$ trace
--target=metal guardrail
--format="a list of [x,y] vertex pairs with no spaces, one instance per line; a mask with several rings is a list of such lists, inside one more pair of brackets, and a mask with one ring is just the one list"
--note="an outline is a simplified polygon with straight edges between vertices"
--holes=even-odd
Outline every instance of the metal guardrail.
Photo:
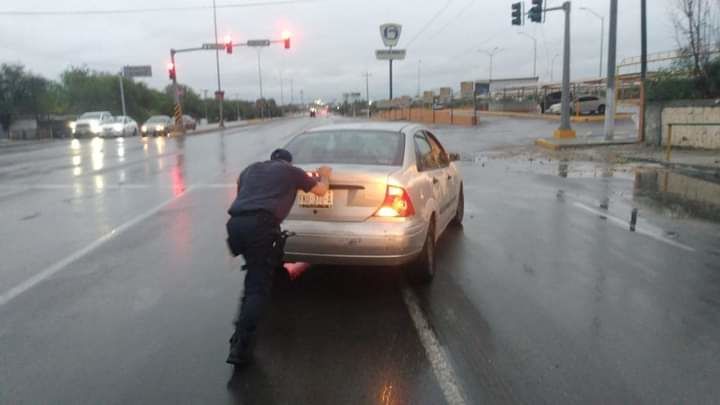
[[684,126],[688,127],[709,126],[720,126],[720,123],[668,123],[668,136],[666,150],[666,161],[670,162],[671,158],[672,150],[672,139],[673,127]]

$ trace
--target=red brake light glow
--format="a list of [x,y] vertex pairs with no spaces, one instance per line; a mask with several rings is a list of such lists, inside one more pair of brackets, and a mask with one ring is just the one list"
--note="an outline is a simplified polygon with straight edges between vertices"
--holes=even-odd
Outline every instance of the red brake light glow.
[[378,217],[409,217],[415,214],[414,207],[409,195],[403,188],[395,186],[388,185],[385,199],[382,205],[374,215]]

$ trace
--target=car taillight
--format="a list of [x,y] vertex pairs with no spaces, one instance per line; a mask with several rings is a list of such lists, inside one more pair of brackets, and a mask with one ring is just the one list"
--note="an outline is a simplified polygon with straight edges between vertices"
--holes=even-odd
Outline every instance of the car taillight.
[[385,199],[382,205],[374,215],[378,217],[408,217],[414,215],[415,211],[409,195],[403,188],[395,186],[388,185]]

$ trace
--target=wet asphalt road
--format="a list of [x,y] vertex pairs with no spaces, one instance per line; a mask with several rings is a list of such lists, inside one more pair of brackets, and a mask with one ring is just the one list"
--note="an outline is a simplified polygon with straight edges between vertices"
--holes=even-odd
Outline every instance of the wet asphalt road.
[[[225,210],[233,197],[235,176],[247,163],[263,158],[301,129],[332,119],[285,120],[188,138],[64,141],[4,146],[0,153],[0,403],[150,403],[333,404],[337,403],[430,404],[446,403],[447,389],[437,381],[437,367],[403,297],[414,296],[466,403],[718,403],[720,394],[720,231],[716,215],[720,207],[720,186],[658,169],[496,155],[495,148],[530,143],[542,122],[488,118],[479,129],[438,128],[437,134],[450,151],[463,151],[466,201],[466,227],[447,231],[438,245],[439,273],[430,287],[409,287],[398,269],[313,268],[291,284],[276,286],[268,320],[261,331],[256,365],[236,374],[224,362],[243,275],[224,247]],[[637,232],[628,231],[631,208],[640,209]]]

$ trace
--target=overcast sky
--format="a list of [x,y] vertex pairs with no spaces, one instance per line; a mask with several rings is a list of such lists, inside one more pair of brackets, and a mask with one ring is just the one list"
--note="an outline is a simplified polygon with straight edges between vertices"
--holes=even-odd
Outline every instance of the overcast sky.
[[[416,95],[419,59],[420,61],[422,90],[448,86],[459,89],[459,81],[488,78],[489,58],[478,50],[499,47],[504,50],[495,57],[494,78],[526,77],[532,74],[533,59],[532,40],[516,33],[522,30],[538,39],[538,73],[542,80],[549,80],[551,59],[562,50],[562,12],[549,13],[545,24],[528,23],[520,29],[510,25],[510,6],[515,0],[315,0],[291,4],[218,9],[219,37],[230,34],[236,42],[254,38],[279,38],[285,28],[293,33],[292,49],[287,51],[278,45],[262,50],[262,64],[265,95],[280,100],[280,76],[285,79],[285,102],[290,98],[290,77],[294,82],[295,102],[299,101],[299,90],[304,90],[305,98],[340,99],[343,92],[365,92],[364,71],[370,71],[370,99],[387,98],[388,84],[387,62],[375,60],[374,51],[382,47],[378,26],[386,22],[398,22],[404,27],[398,48],[407,48],[407,59],[395,65],[395,95]],[[170,48],[194,47],[213,40],[212,9],[187,11],[148,12],[131,14],[36,16],[0,15],[0,63],[20,62],[33,71],[54,79],[70,65],[84,65],[98,70],[117,71],[125,64],[151,64],[155,77],[145,80],[153,87],[161,88],[169,83],[166,70]],[[600,46],[600,20],[579,8],[587,6],[603,16],[609,13],[609,0],[573,0],[572,79],[598,76]],[[123,2],[100,0],[2,0],[0,11],[53,11],[135,9],[212,5],[212,0],[127,0]],[[232,55],[220,54],[223,87],[228,98],[255,99],[258,95],[257,56],[253,49],[239,48]],[[214,51],[178,55],[178,79],[199,91],[217,89]],[[649,52],[675,49],[676,43],[669,12],[674,0],[649,0]],[[640,0],[620,0],[618,58],[640,55]],[[274,0],[218,0],[218,5],[255,3]],[[558,57],[555,68],[555,80],[560,79],[561,63]],[[553,0],[549,5],[560,5],[562,0]]]

